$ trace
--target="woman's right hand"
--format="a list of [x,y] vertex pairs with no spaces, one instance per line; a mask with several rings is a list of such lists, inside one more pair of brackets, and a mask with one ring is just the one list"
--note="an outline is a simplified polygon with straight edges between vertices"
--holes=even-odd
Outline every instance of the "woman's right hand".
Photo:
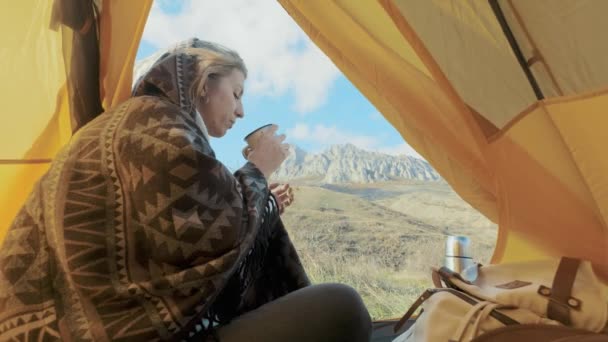
[[289,206],[293,203],[294,199],[293,189],[287,184],[271,183],[269,186],[271,192],[275,197],[275,198],[278,203],[279,214],[283,214],[285,208]]
[[266,179],[269,179],[270,175],[279,168],[283,161],[287,158],[289,150],[289,145],[283,142],[286,137],[284,134],[276,136],[275,134],[278,129],[278,125],[274,125],[267,131],[262,133],[255,147],[248,155],[248,160],[254,164],[264,175]]

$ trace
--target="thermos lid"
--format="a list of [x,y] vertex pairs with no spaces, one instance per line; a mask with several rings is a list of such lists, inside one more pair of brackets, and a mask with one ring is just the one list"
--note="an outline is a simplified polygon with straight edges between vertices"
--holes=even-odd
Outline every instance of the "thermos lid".
[[470,241],[468,237],[464,236],[448,236],[446,240],[446,250],[445,254],[447,258],[452,256],[459,257],[467,257],[471,258],[472,256],[470,246]]

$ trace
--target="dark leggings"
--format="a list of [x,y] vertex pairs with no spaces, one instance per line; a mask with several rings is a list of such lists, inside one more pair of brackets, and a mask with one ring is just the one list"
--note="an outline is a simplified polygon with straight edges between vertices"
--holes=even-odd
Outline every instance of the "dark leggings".
[[220,342],[256,341],[267,342],[283,341],[294,342],[303,341],[312,342],[316,341],[349,342],[369,341],[371,333],[371,320],[366,308],[357,292],[349,286],[338,284],[321,284],[311,286],[298,290],[234,319],[230,324],[217,328],[217,334]]

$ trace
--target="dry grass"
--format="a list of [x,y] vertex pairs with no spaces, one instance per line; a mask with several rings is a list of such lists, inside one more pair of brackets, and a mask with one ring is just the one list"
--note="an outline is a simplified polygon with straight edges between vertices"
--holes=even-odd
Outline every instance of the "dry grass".
[[[379,184],[329,190],[312,186],[300,186],[296,188],[296,203],[285,212],[283,219],[313,283],[334,282],[345,283],[358,290],[374,319],[394,318],[402,315],[419,294],[431,285],[429,267],[441,265],[444,251],[444,239],[447,234],[465,234],[473,237],[473,254],[486,263],[491,254],[495,237],[495,229],[440,226],[428,223],[429,220],[435,223],[442,218],[436,216],[443,211],[433,207],[434,219],[417,218],[398,210],[395,204],[405,199],[397,190],[385,196],[378,190],[387,185]],[[446,184],[431,185],[434,190],[438,188],[452,196]],[[401,191],[411,192],[411,184],[401,183]],[[439,199],[438,203],[442,206],[442,197],[435,192],[430,199]],[[459,222],[468,215],[474,217],[474,209],[467,209],[473,211],[458,218]],[[422,190],[418,187],[415,193],[429,191],[426,186]],[[450,196],[449,204],[454,207],[454,199]],[[400,189],[392,184],[391,189]]]
[[363,257],[354,260],[327,253],[319,254],[306,253],[300,255],[309,275],[313,283],[321,283],[334,282],[348,284],[357,290],[366,304],[371,316],[375,319],[400,317],[412,303],[415,298],[430,286],[430,281],[421,277],[400,278],[395,272],[372,259]]

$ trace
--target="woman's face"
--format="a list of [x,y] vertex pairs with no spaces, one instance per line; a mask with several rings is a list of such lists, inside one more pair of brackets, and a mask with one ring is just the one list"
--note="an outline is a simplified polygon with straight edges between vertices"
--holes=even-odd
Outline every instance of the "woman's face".
[[209,135],[213,137],[221,137],[225,135],[228,129],[232,128],[238,118],[242,118],[244,115],[243,107],[241,99],[243,94],[245,76],[239,69],[234,69],[229,75],[213,80],[209,80],[207,84],[207,92],[206,99],[198,101],[197,110],[200,114],[207,128]]

